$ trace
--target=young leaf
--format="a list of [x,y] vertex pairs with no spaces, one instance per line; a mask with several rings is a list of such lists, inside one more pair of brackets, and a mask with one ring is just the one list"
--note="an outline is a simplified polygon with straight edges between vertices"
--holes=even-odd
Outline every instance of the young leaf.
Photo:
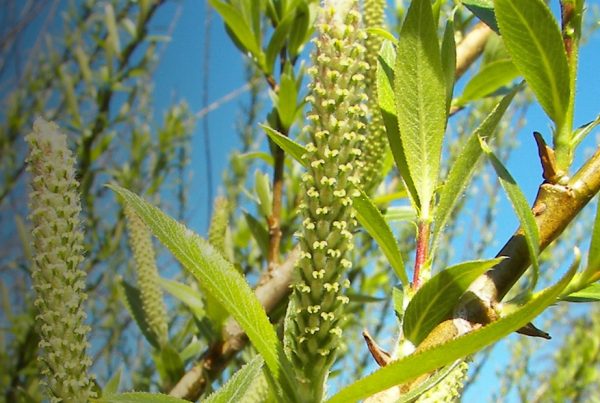
[[417,387],[413,389],[409,392],[401,396],[395,403],[412,403],[417,398],[427,391],[431,389],[438,384],[448,376],[459,364],[463,360],[458,360],[453,363],[442,368],[424,382]]
[[461,358],[474,353],[517,330],[528,323],[541,313],[544,309],[554,302],[575,274],[575,270],[570,270],[557,284],[541,292],[529,302],[512,313],[496,321],[481,328],[442,344],[393,362],[343,389],[331,398],[327,403],[341,403],[355,401],[365,398],[383,390],[399,385],[450,363]]
[[395,96],[400,135],[410,176],[419,196],[419,218],[428,219],[430,214],[430,205],[438,179],[443,137],[446,125],[446,84],[442,69],[440,52],[430,0],[412,0],[402,28],[398,45],[395,69]]
[[163,385],[174,386],[184,374],[184,364],[177,350],[171,344],[167,344],[161,347],[160,351],[155,351],[153,357]]
[[289,74],[285,73],[281,75],[277,104],[277,109],[279,117],[284,128],[287,129],[293,124],[296,114],[297,106],[297,87],[294,78]]
[[179,300],[192,311],[195,316],[200,319],[205,316],[204,305],[198,291],[187,285],[170,279],[160,278],[159,283],[166,291]]
[[461,96],[456,101],[457,105],[461,106],[471,101],[483,98],[492,94],[499,89],[513,81],[519,74],[511,60],[498,60],[484,65],[481,69],[466,85]]
[[250,25],[249,25],[244,17],[236,7],[230,4],[217,0],[209,0],[210,5],[214,7],[216,11],[220,14],[228,28],[234,37],[238,44],[242,46],[244,51],[251,53],[260,62],[264,57],[259,42]]
[[531,287],[534,287],[537,282],[539,271],[538,254],[539,256],[539,230],[535,218],[527,201],[521,190],[505,167],[492,151],[484,140],[480,138],[480,144],[484,153],[485,153],[492,164],[496,172],[501,184],[511,203],[520,222],[528,248],[533,268],[533,278]]
[[406,273],[404,263],[397,243],[389,227],[378,209],[364,192],[360,191],[360,195],[353,198],[353,206],[355,210],[358,221],[362,225],[378,244],[387,258],[394,271],[404,286],[408,286],[409,281]]
[[470,11],[489,27],[497,33],[499,32],[495,15],[494,10],[493,0],[462,0],[461,3],[467,7]]
[[404,336],[415,345],[420,344],[425,337],[442,321],[450,316],[459,300],[473,281],[486,271],[499,263],[503,259],[495,259],[464,262],[441,271],[424,284],[414,296],[406,309],[404,316],[403,328]]
[[293,23],[294,23],[294,13],[288,13],[285,18],[278,23],[266,49],[265,54],[265,60],[266,74],[272,74],[273,69],[276,58],[283,47],[284,46]]
[[596,209],[596,214],[590,242],[587,264],[587,268],[591,268],[593,269],[600,270],[600,203],[598,203]]
[[515,65],[524,77],[544,110],[557,126],[561,127],[567,112],[570,94],[570,83],[568,63],[561,32],[550,10],[544,0],[530,0],[525,4],[520,0],[495,0],[495,12],[502,37]]
[[306,162],[302,158],[305,152],[305,148],[301,145],[294,141],[288,137],[280,133],[276,130],[266,125],[260,125],[268,136],[274,142],[293,158],[301,164],[306,167]]
[[263,224],[258,221],[255,217],[248,213],[244,211],[244,216],[246,220],[248,227],[260,250],[263,256],[267,256],[268,250],[269,238],[268,231]]
[[434,255],[441,234],[457,202],[463,193],[476,167],[482,152],[479,142],[479,138],[489,138],[493,135],[498,124],[516,93],[516,90],[506,96],[499,102],[466,142],[459,156],[451,167],[445,183],[440,193],[439,202],[436,209],[434,217],[435,227],[432,236],[432,255]]
[[97,403],[189,403],[188,401],[167,395],[157,393],[137,392],[128,392],[130,393],[116,394],[102,397],[98,399],[92,399],[92,402]]
[[205,403],[235,403],[243,401],[246,392],[256,378],[256,377],[260,375],[263,364],[263,360],[260,356],[256,356],[248,363],[240,369],[220,388],[215,392],[202,401]]
[[377,77],[377,86],[379,107],[383,118],[387,136],[394,159],[408,191],[410,200],[415,207],[419,205],[418,196],[415,186],[410,176],[402,143],[399,131],[398,120],[396,114],[396,102],[393,88],[394,78],[393,66],[395,65],[396,54],[392,42],[385,40],[382,45],[378,60]]
[[449,111],[451,104],[455,82],[456,62],[456,48],[454,27],[453,20],[449,19],[446,25],[441,46],[441,58],[442,68],[446,85],[446,114]]
[[142,334],[152,347],[159,350],[160,346],[157,337],[152,331],[142,307],[142,303],[139,289],[120,278],[119,284],[123,293],[125,306],[135,321]]
[[206,241],[187,228],[128,190],[115,185],[108,186],[121,196],[138,214],[157,238],[165,245],[184,267],[200,281],[208,292],[212,294],[232,316],[244,330],[255,348],[262,356],[274,379],[282,385],[289,396],[294,396],[292,375],[276,334],[262,306],[240,273],[227,261]]
[[572,302],[593,302],[600,301],[600,283],[595,283],[579,291],[572,293],[567,296],[562,298],[562,300]]
[[120,384],[122,373],[122,367],[120,367],[111,377],[105,385],[103,389],[102,390],[102,396],[107,396],[117,394]]

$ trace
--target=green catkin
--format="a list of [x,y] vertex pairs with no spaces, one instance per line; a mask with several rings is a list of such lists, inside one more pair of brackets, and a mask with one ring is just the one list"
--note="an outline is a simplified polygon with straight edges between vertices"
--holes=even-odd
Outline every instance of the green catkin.
[[352,197],[360,183],[356,171],[361,162],[356,159],[362,154],[358,146],[364,139],[365,100],[364,87],[364,32],[360,27],[360,15],[357,10],[357,1],[345,1],[325,1],[320,15],[315,50],[312,56],[313,66],[309,70],[312,80],[309,86],[310,93],[307,99],[312,108],[307,117],[309,122],[305,128],[310,139],[303,157],[307,162],[308,170],[302,177],[304,198],[300,206],[303,222],[299,235],[302,251],[298,266],[298,278],[294,285],[293,299],[296,307],[291,326],[291,356],[301,391],[300,395],[308,401],[320,401],[323,395],[325,379],[342,339],[343,305],[349,301],[342,293],[343,288],[349,287],[348,280],[343,280],[343,273],[353,265],[346,256],[352,248],[352,230],[356,224],[352,210]]
[[225,257],[227,257],[226,248],[226,239],[228,223],[229,211],[228,202],[226,198],[222,197],[217,197],[214,202],[213,213],[208,233],[208,242]]
[[127,219],[127,223],[129,238],[129,243],[133,253],[142,307],[152,334],[154,334],[160,346],[166,345],[168,339],[168,329],[166,309],[164,303],[162,291],[159,284],[159,276],[156,264],[155,255],[150,232],[131,206],[126,205],[124,209],[125,215]]
[[31,187],[29,195],[30,219],[33,225],[32,236],[34,254],[32,272],[32,281],[36,294],[35,305],[39,313],[37,317],[44,381],[51,402],[86,402],[95,395],[92,389],[93,381],[87,370],[93,364],[87,354],[89,326],[85,325],[86,316],[83,306],[86,299],[85,286],[86,274],[78,268],[84,258],[83,237],[79,216],[81,207],[78,190],[79,185],[75,178],[75,160],[67,145],[67,136],[60,132],[58,126],[38,118],[34,124],[33,132],[26,137],[30,149],[27,168],[31,175]]
[[419,397],[415,403],[451,403],[459,401],[461,396],[464,383],[467,378],[469,364],[463,360],[439,383]]
[[[367,106],[367,116],[368,120],[367,131],[367,139],[364,143],[362,160],[364,165],[360,172],[364,190],[369,193],[378,185],[382,178],[382,170],[387,144],[386,134],[382,116],[379,108],[377,96],[377,57],[383,41],[381,36],[371,33],[367,33],[365,58],[369,68],[365,75],[366,93],[368,97]],[[382,28],[384,24],[384,14],[385,0],[364,0],[364,22],[365,28]]]

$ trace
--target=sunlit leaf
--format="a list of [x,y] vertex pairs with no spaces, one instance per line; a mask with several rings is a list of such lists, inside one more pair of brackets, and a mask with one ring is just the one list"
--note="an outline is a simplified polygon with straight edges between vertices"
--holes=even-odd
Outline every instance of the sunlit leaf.
[[483,260],[464,262],[441,271],[424,284],[413,297],[408,306],[404,315],[403,328],[404,336],[417,346],[430,332],[436,326],[451,315],[460,298],[474,280],[486,271],[499,263],[503,259]]
[[595,283],[579,291],[572,293],[567,296],[562,298],[562,300],[572,302],[593,302],[600,301],[600,283]]
[[434,220],[435,227],[432,236],[432,253],[435,253],[440,238],[439,238],[459,199],[463,194],[465,189],[471,178],[476,167],[482,152],[479,141],[479,137],[489,139],[494,134],[497,126],[517,91],[513,91],[501,100],[468,139],[465,144],[459,155],[451,167],[448,176],[440,193],[439,202],[435,211]]
[[289,155],[302,165],[306,167],[306,162],[302,158],[305,153],[305,148],[301,145],[291,139],[287,136],[285,136],[274,129],[266,125],[260,125],[268,136],[274,142],[280,147]]
[[565,119],[568,107],[570,95],[570,78],[566,53],[560,29],[545,1],[541,0],[528,0],[526,5],[520,0],[496,0],[494,4],[496,16],[502,37],[516,67],[522,74],[533,91],[542,107],[559,128]]
[[383,118],[387,136],[392,154],[409,194],[409,197],[414,206],[419,206],[418,195],[409,173],[405,155],[402,145],[396,112],[396,104],[394,92],[394,71],[393,66],[395,65],[396,53],[391,42],[386,40],[382,45],[378,60],[377,77],[378,103]]
[[92,399],[92,402],[99,403],[188,403],[188,401],[167,395],[157,393],[137,392],[130,392],[127,393],[104,396],[98,399]]
[[494,8],[493,0],[462,0],[461,3],[467,7],[470,11],[493,30],[497,33],[499,32],[495,15]]
[[539,271],[539,265],[538,260],[540,240],[539,239],[539,230],[535,218],[527,201],[522,191],[508,171],[492,151],[484,140],[480,138],[480,143],[483,151],[487,156],[494,168],[499,179],[501,185],[508,197],[519,220],[528,248],[533,269],[533,278],[531,287],[534,287],[537,282]]
[[456,101],[456,105],[463,105],[471,101],[483,98],[492,94],[502,87],[509,84],[517,77],[519,73],[511,60],[498,60],[486,64],[466,85],[461,96]]
[[443,137],[446,125],[446,84],[442,67],[436,27],[433,18],[430,0],[412,0],[401,31],[397,49],[394,86],[397,116],[402,144],[405,155],[409,173],[419,197],[419,216],[423,219],[428,219],[430,214],[430,205],[438,179]]
[[257,356],[241,368],[222,386],[216,391],[205,399],[203,399],[203,403],[235,403],[243,401],[244,396],[255,379],[260,376],[263,363],[261,356]]
[[206,241],[187,228],[128,190],[114,185],[108,186],[121,196],[136,212],[152,232],[171,252],[188,271],[196,277],[206,290],[214,296],[240,325],[257,351],[261,354],[274,379],[282,385],[289,396],[294,396],[295,392],[291,387],[293,383],[289,365],[283,354],[280,342],[262,306],[240,273]]
[[387,258],[394,271],[402,283],[406,286],[408,285],[408,279],[405,269],[403,260],[399,249],[398,244],[385,220],[378,209],[364,192],[361,191],[359,196],[353,198],[353,203],[358,221],[362,225],[378,244],[381,249]]
[[409,381],[459,359],[474,353],[506,336],[530,322],[547,307],[554,302],[571,279],[575,272],[571,270],[555,285],[541,292],[529,302],[512,313],[495,322],[445,343],[393,362],[343,389],[328,400],[328,403],[341,403],[358,401],[386,389]]

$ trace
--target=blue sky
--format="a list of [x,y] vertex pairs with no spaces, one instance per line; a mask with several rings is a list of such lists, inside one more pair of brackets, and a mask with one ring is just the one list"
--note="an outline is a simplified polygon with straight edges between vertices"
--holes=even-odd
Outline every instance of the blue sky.
[[[179,19],[171,41],[162,55],[156,74],[155,110],[158,117],[173,100],[186,100],[194,112],[202,108],[203,57],[205,44],[204,3],[197,0],[184,0],[168,6],[174,11],[176,7],[180,7]],[[213,12],[210,32],[209,99],[211,103],[244,85],[244,60],[238,49],[234,47],[224,30],[220,17]],[[521,146],[516,149],[507,163],[508,168],[524,191],[529,201],[533,200],[541,178],[541,167],[530,162],[539,160],[532,136],[534,130],[541,131],[549,140],[550,136],[550,122],[538,105],[532,105],[527,116],[527,124],[518,137]],[[229,154],[236,146],[235,121],[239,113],[238,107],[248,96],[244,94],[208,114],[214,188],[213,195],[217,192],[223,170],[227,168]],[[600,33],[596,32],[581,50],[576,109],[575,126],[593,120],[600,111],[600,80],[597,72],[600,61]],[[207,179],[204,158],[205,150],[202,129],[202,122],[198,122],[194,134],[191,170],[193,174],[190,193],[190,206],[194,206],[188,217],[188,225],[202,233],[206,231],[206,218],[208,202],[206,187]],[[481,396],[491,397],[490,385],[495,383],[495,371],[510,359],[504,343],[497,346],[491,362],[482,373],[479,384],[471,389],[463,401],[480,400]],[[497,227],[496,236],[500,243],[507,239],[517,226],[517,220],[511,212],[510,206],[504,201],[498,206],[502,224]],[[595,130],[578,150],[574,167],[578,167],[583,160],[584,150],[596,147],[598,130]],[[155,23],[167,26],[172,13],[163,11]],[[600,0],[586,1],[587,6],[600,7]],[[515,396],[510,396],[504,401],[517,401]],[[265,96],[265,104],[269,106],[269,101]],[[546,344],[547,349],[553,344]]]

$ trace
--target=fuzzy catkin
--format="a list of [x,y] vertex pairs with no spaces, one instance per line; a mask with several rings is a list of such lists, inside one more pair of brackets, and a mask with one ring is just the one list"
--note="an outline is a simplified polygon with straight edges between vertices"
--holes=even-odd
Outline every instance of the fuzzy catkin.
[[[365,75],[365,85],[368,98],[367,107],[368,122],[366,135],[367,139],[363,144],[363,154],[361,158],[365,165],[360,171],[363,190],[369,194],[378,184],[382,178],[382,168],[387,145],[387,141],[384,123],[378,104],[377,91],[377,68],[378,62],[377,57],[383,41],[382,37],[373,33],[367,33],[367,38],[365,42],[365,59],[369,67]],[[365,28],[382,28],[384,24],[384,14],[385,0],[365,0],[363,12]]]
[[75,161],[67,145],[67,136],[60,132],[57,125],[38,118],[34,124],[33,132],[26,137],[30,149],[27,168],[31,175],[31,189],[29,195],[30,219],[33,225],[32,236],[34,254],[32,272],[32,281],[36,294],[35,305],[39,313],[37,317],[41,352],[42,370],[50,401],[55,402],[86,402],[95,395],[92,390],[92,379],[87,373],[92,361],[87,355],[89,326],[85,325],[86,316],[83,305],[87,297],[85,290],[85,273],[78,268],[84,258],[83,237],[79,216],[81,208],[78,190],[79,185],[75,178]]
[[124,211],[127,219],[127,223],[129,238],[129,243],[134,256],[137,279],[142,304],[142,308],[146,317],[151,333],[155,335],[160,346],[166,345],[168,338],[168,327],[166,309],[164,303],[162,291],[159,284],[159,276],[156,264],[155,255],[150,232],[144,223],[130,206],[126,204]]
[[463,387],[468,375],[468,362],[462,361],[439,383],[419,397],[416,401],[418,403],[451,403],[459,401],[461,396]]
[[323,384],[342,339],[343,306],[349,300],[341,291],[349,285],[347,280],[343,280],[343,273],[352,266],[346,255],[352,247],[352,230],[355,225],[352,209],[352,197],[360,181],[356,173],[361,152],[358,146],[364,139],[365,98],[364,85],[366,64],[364,60],[364,32],[360,27],[360,17],[356,1],[324,2],[321,12],[314,52],[312,56],[313,65],[309,70],[312,78],[307,99],[312,108],[307,117],[309,123],[305,128],[310,138],[304,157],[309,170],[302,177],[304,198],[300,206],[303,222],[299,236],[302,249],[293,296],[296,309],[292,320],[291,357],[301,389],[311,396],[305,396],[310,401],[319,401],[323,392]]

